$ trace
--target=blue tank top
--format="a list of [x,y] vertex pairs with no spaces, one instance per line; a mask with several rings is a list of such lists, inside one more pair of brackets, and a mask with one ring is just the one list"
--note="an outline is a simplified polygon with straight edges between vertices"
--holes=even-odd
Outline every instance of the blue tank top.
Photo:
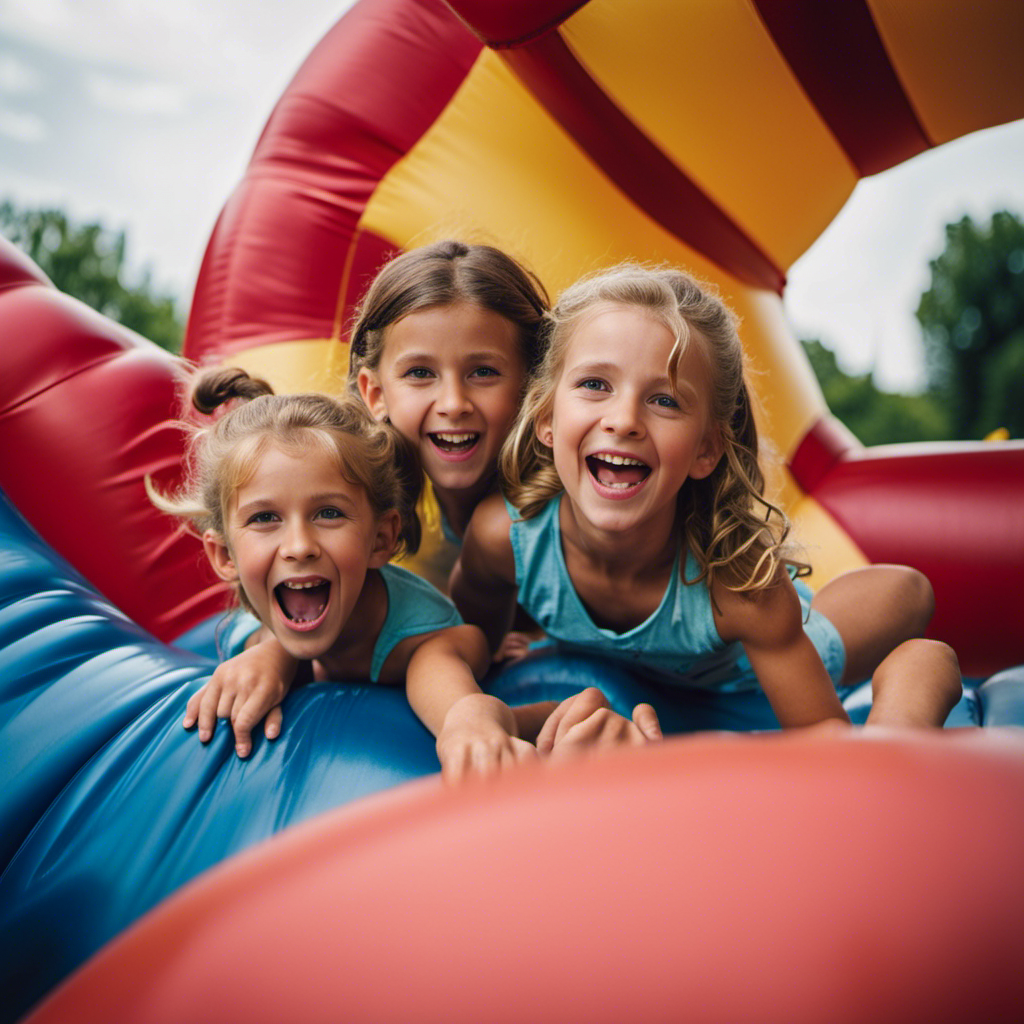
[[[566,648],[624,663],[659,681],[721,691],[758,689],[756,678],[740,643],[725,643],[716,630],[708,587],[704,583],[686,584],[680,576],[678,554],[667,589],[657,610],[646,620],[623,634],[595,625],[574,588],[565,563],[559,521],[560,496],[550,500],[537,516],[529,520],[518,519],[518,511],[506,501],[512,521],[510,537],[514,554],[519,602],[548,635]],[[686,577],[694,578],[699,570],[693,557],[687,556]]]

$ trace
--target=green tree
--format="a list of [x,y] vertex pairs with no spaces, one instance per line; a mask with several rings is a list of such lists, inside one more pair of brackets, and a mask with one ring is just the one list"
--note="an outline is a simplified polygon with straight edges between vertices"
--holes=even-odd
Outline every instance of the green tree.
[[831,411],[865,445],[945,439],[950,437],[950,422],[946,406],[934,394],[908,395],[880,391],[874,383],[873,374],[848,375],[838,365],[834,352],[817,340],[802,342]]
[[1006,427],[1014,438],[1024,436],[1024,224],[1019,217],[1006,211],[995,213],[989,224],[978,226],[968,216],[946,227],[946,250],[931,263],[931,287],[922,295],[916,315],[924,330],[929,390],[949,406],[954,437],[966,439],[979,438],[999,427]]
[[55,209],[18,209],[9,200],[0,204],[0,231],[35,261],[58,289],[83,301],[94,309],[171,351],[180,351],[184,327],[173,296],[155,293],[148,270],[135,283],[130,282],[125,264],[126,241],[124,232],[111,232],[98,223],[76,224],[62,211]]

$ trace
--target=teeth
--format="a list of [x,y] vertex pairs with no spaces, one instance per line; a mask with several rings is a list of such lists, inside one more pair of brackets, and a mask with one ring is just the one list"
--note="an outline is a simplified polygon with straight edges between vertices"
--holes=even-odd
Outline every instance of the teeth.
[[455,433],[435,432],[434,436],[439,439],[449,443],[461,443],[473,439],[478,435],[474,432],[462,433]]
[[282,584],[286,588],[295,590],[310,589],[322,585],[324,581],[321,580],[317,581],[287,581]]
[[616,455],[606,454],[600,454],[593,457],[610,465],[626,465],[643,467],[647,464],[637,459]]

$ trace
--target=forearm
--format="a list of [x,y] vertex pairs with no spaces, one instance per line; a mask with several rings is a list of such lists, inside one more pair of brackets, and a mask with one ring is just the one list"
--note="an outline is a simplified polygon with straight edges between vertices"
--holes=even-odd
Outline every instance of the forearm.
[[[406,671],[406,692],[411,708],[435,736],[439,735],[452,708],[466,697],[484,697],[476,679],[486,669],[488,657],[484,638],[475,627],[459,626],[426,640],[412,653]],[[514,718],[505,704],[498,702],[507,712],[515,729]],[[488,701],[481,701],[480,709],[488,708]]]

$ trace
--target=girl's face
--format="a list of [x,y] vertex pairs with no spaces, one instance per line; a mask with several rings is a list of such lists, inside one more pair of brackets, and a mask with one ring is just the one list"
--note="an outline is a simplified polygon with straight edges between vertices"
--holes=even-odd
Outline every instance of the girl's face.
[[414,312],[387,328],[378,370],[361,369],[358,380],[361,395],[375,418],[389,418],[394,427],[417,447],[425,472],[436,488],[448,492],[471,490],[493,474],[497,457],[518,409],[526,372],[516,326],[501,315],[466,301]]
[[704,478],[712,472],[722,452],[710,415],[708,382],[699,347],[703,342],[695,336],[681,361],[675,388],[668,378],[668,362],[674,343],[673,333],[662,323],[633,306],[609,305],[600,307],[577,327],[568,344],[562,372],[556,385],[551,416],[537,423],[538,440],[552,448],[555,467],[578,516],[597,528],[618,533],[638,527],[672,530],[677,496],[688,478]]
[[240,584],[260,620],[295,659],[308,660],[324,656],[341,636],[363,588],[367,570],[385,564],[394,548],[399,528],[399,514],[393,510],[380,517],[375,516],[363,489],[342,477],[336,458],[314,445],[300,456],[272,445],[261,459],[252,477],[234,494],[226,515],[227,544],[212,530],[203,535],[207,554],[221,578]]

